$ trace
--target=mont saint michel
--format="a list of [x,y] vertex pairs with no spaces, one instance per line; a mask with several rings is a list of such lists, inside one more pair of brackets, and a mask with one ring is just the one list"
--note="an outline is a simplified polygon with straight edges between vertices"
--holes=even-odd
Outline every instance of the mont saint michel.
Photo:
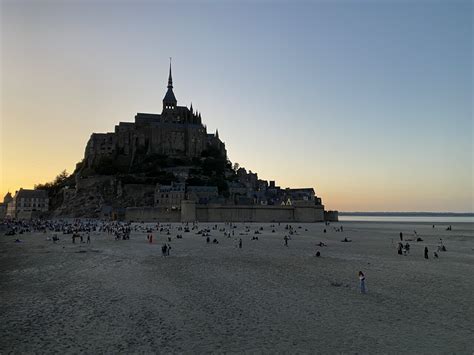
[[[190,106],[180,106],[173,90],[172,68],[170,63],[166,93],[163,98],[161,113],[137,113],[134,122],[120,122],[112,133],[93,133],[86,145],[84,159],[79,163],[71,176],[65,176],[56,184],[36,186],[38,190],[47,189],[49,196],[51,217],[83,217],[133,221],[190,222],[194,221],[225,222],[319,222],[326,220],[337,220],[337,211],[325,211],[321,198],[316,195],[313,187],[297,188],[281,188],[273,181],[260,180],[257,174],[229,161],[225,144],[219,136],[219,132],[209,133],[199,111]],[[44,216],[44,212],[11,210],[7,212],[13,217],[33,217]]]
[[256,1],[118,1],[0,0],[0,132],[0,354],[474,354],[474,213],[472,104],[473,0],[422,1]]

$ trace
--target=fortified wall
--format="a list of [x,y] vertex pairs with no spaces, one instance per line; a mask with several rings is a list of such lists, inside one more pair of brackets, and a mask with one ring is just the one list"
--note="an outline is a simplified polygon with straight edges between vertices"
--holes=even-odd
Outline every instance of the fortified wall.
[[144,222],[181,222],[182,220],[180,211],[166,211],[160,208],[152,207],[129,207],[125,209],[125,221]]
[[181,211],[174,211],[166,212],[159,208],[145,207],[126,208],[125,217],[126,221],[163,222],[192,222],[196,221],[203,222],[281,222],[306,223],[323,222],[325,219],[324,210],[324,206],[320,205],[288,206],[271,206],[249,205],[245,206],[212,204],[204,205],[197,204],[193,201],[183,200],[181,204]]

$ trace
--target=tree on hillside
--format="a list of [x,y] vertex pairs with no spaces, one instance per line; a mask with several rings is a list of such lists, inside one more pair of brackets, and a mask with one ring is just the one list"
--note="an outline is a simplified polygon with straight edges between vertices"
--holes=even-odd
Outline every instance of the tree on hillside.
[[56,193],[67,184],[68,180],[70,176],[65,169],[60,174],[58,174],[52,182],[47,182],[43,184],[38,184],[34,186],[34,189],[39,190],[47,190],[49,195]]

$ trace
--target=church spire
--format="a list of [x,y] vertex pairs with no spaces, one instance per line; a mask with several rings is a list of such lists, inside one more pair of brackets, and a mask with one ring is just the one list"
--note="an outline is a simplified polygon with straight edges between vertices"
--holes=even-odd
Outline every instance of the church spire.
[[163,100],[163,112],[170,110],[174,110],[175,109],[177,105],[177,101],[175,96],[173,92],[172,73],[171,66],[171,56],[170,58],[170,62],[169,73],[168,84],[167,89],[168,89]]
[[171,56],[170,58],[170,62],[169,73],[168,84],[167,88],[170,89],[172,89],[173,88],[172,77],[171,60]]

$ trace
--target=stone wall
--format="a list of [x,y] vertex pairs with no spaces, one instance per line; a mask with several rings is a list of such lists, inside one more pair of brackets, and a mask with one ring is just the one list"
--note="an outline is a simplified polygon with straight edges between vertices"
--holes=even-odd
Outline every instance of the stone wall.
[[294,212],[295,221],[302,222],[307,222],[309,223],[317,221],[318,222],[324,221],[324,207],[322,206],[316,206],[312,205],[314,206],[293,206],[295,207]]
[[295,221],[295,209],[291,206],[262,206],[250,205],[234,206],[212,205],[196,205],[196,220],[206,222],[289,222]]
[[214,204],[204,205],[195,204],[193,201],[183,200],[181,206],[181,211],[175,211],[165,212],[161,209],[148,207],[141,207],[127,208],[125,216],[127,221],[155,221],[170,222],[174,221],[189,222],[197,221],[202,222],[302,222],[311,223],[324,221],[324,207],[315,205],[311,206],[261,206],[257,205],[235,206],[230,206]]
[[324,211],[324,217],[325,221],[333,222],[337,222],[338,220],[338,211],[334,211],[330,210],[332,211]]
[[21,220],[26,220],[37,219],[43,217],[45,214],[45,212],[35,211],[19,211],[14,218]]
[[150,207],[128,207],[125,211],[125,221],[148,222],[181,222],[181,215],[180,211],[170,211],[168,212],[158,208]]
[[182,200],[181,203],[181,221],[184,222],[192,222],[196,220],[196,203],[193,201],[186,200]]

